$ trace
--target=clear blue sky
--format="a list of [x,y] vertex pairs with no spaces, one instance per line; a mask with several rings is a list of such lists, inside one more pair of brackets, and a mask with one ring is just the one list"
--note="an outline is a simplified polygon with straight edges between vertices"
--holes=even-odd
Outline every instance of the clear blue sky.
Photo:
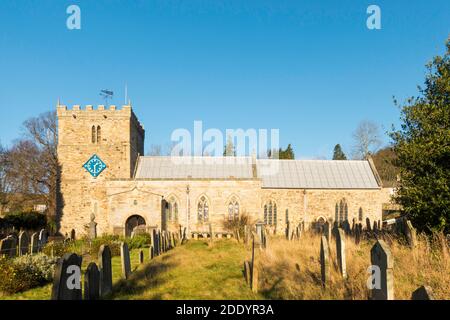
[[[203,120],[205,128],[280,128],[281,144],[292,143],[298,158],[331,157],[333,146],[340,142],[348,153],[352,143],[352,133],[360,120],[369,119],[389,129],[391,124],[398,124],[399,111],[392,103],[393,94],[401,101],[417,93],[417,85],[423,83],[426,62],[444,51],[444,43],[450,33],[450,0],[418,1],[394,0],[387,1],[333,0],[325,1],[241,0],[176,0],[128,1],[0,0],[0,141],[8,146],[20,133],[21,123],[27,118],[55,108],[58,96],[63,104],[103,104],[98,90],[108,88],[115,92],[114,104],[123,104],[125,82],[136,113],[147,129],[146,146],[168,143],[173,130],[177,128],[193,129],[193,120]],[[380,5],[382,12],[382,30],[371,31],[366,28],[366,9],[371,4]],[[66,9],[72,3],[81,7],[82,30],[67,30],[66,25]]]

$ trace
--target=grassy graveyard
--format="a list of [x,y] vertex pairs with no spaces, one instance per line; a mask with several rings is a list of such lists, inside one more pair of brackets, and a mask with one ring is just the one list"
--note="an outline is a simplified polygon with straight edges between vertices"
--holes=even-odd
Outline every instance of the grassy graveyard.
[[[256,250],[256,264],[258,271],[258,293],[254,293],[246,283],[243,272],[243,264],[245,260],[251,260],[251,244],[245,245],[233,239],[218,239],[213,242],[202,240],[192,240],[165,253],[150,260],[148,249],[144,249],[145,264],[139,265],[139,248],[130,251],[132,276],[127,280],[122,279],[121,260],[120,256],[112,257],[113,293],[108,299],[154,299],[171,300],[184,299],[193,300],[216,299],[220,300],[243,299],[255,300],[262,299],[311,300],[367,300],[370,294],[366,284],[369,274],[367,270],[371,260],[370,251],[376,240],[367,239],[356,245],[353,237],[346,237],[345,245],[347,272],[347,278],[343,279],[338,270],[336,259],[336,240],[331,236],[329,248],[330,272],[331,276],[324,289],[321,282],[320,237],[306,232],[299,240],[288,241],[281,237],[269,237],[266,250]],[[415,248],[411,249],[401,240],[389,238],[388,244],[394,261],[394,285],[395,299],[409,300],[413,291],[423,285],[431,286],[435,299],[450,299],[450,259],[438,236],[431,240],[419,235]],[[0,296],[0,299],[19,299],[45,300],[51,297],[51,284],[45,286],[8,296]],[[83,271],[92,260],[86,255],[83,262]]]

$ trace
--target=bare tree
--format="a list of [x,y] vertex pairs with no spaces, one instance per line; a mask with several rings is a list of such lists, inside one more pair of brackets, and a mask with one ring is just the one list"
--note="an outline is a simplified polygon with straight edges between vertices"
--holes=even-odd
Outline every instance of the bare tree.
[[161,145],[152,144],[150,147],[150,150],[147,152],[147,156],[161,156],[162,154],[162,149]]
[[0,144],[0,213],[2,213],[4,209],[4,208],[7,204],[7,200],[8,186],[6,175],[8,168],[7,156],[7,152],[4,147]]
[[55,112],[49,112],[27,120],[23,125],[24,134],[22,139],[16,141],[12,147],[7,153],[7,159],[8,167],[5,175],[12,193],[20,194],[25,197],[32,197],[38,195],[42,196],[45,200],[47,208],[47,213],[49,217],[56,218],[58,204],[60,169],[57,154],[57,120]]
[[353,157],[355,159],[362,159],[366,158],[369,154],[373,154],[378,150],[382,143],[380,131],[379,127],[376,123],[369,121],[362,121],[354,132],[353,135],[354,142]]

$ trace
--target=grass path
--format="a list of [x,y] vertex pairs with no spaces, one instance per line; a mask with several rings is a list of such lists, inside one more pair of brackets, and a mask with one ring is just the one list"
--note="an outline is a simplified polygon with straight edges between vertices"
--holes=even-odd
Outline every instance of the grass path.
[[[150,261],[148,249],[144,251],[146,264],[138,265],[138,250],[132,250],[130,254],[133,273],[130,279],[126,281],[121,278],[121,266],[120,257],[113,257],[112,266],[114,289],[113,299],[157,299],[170,300],[187,299],[191,300],[204,299],[226,300],[261,299],[260,295],[252,293],[245,283],[242,273],[242,266],[246,251],[243,245],[237,245],[235,241],[221,240],[210,244],[204,241],[190,241],[186,245],[180,246]],[[9,296],[0,297],[0,300],[48,300],[51,295],[51,284]],[[82,264],[84,271],[89,261],[85,259]]]

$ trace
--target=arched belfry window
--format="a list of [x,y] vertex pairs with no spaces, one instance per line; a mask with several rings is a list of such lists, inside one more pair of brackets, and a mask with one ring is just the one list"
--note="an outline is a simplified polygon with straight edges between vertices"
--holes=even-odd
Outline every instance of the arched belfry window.
[[94,126],[92,126],[92,134],[91,132],[92,136],[92,143],[96,143],[96,127]]
[[172,197],[169,198],[168,203],[168,220],[171,222],[177,222],[178,220],[178,204],[176,198],[172,196]]
[[276,226],[277,222],[277,206],[275,202],[271,200],[265,204],[264,207],[264,221],[266,225],[275,226]]
[[207,222],[209,218],[209,206],[207,198],[204,196],[203,196],[199,199],[198,206],[198,222],[202,223],[203,222]]
[[97,126],[97,143],[101,143],[101,127],[99,126]]
[[238,220],[239,218],[239,213],[240,209],[239,208],[239,203],[237,199],[233,196],[229,202],[228,205],[228,220],[232,221],[233,220]]

